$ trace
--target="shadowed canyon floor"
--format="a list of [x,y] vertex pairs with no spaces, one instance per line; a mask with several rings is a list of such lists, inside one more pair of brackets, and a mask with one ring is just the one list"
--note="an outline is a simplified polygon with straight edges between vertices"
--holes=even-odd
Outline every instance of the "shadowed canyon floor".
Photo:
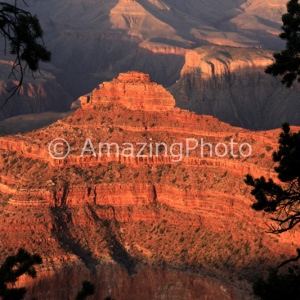
[[[83,108],[47,127],[23,135],[19,134],[0,138],[0,188],[1,192],[0,245],[1,261],[20,247],[40,254],[44,261],[35,281],[24,277],[18,284],[28,287],[27,300],[34,295],[38,299],[73,299],[83,280],[90,280],[95,283],[96,291],[94,299],[104,299],[107,295],[119,300],[142,299],[252,299],[251,282],[257,274],[264,273],[266,269],[294,253],[299,243],[300,232],[295,230],[278,236],[266,234],[269,217],[253,211],[250,207],[253,200],[250,195],[250,191],[243,181],[245,174],[277,178],[273,172],[272,152],[276,149],[279,130],[255,132],[231,126],[210,116],[198,115],[174,107],[175,101],[171,95],[161,87],[150,81],[148,75],[131,72],[99,87],[90,94],[81,98]],[[231,139],[237,144],[249,143],[254,150],[249,157],[227,155],[222,158],[211,156],[206,147],[203,156],[199,148],[175,163],[160,150],[158,157],[151,157],[150,149],[146,147],[143,158],[117,156],[114,152],[109,158],[106,150],[101,157],[98,153],[98,142],[118,143],[123,150],[122,143],[164,143],[168,146],[183,142],[188,138],[203,139],[214,146],[221,142],[228,145]],[[53,159],[48,152],[49,142],[61,137],[70,143],[70,155],[62,160]],[[91,139],[97,153],[96,158],[91,151],[80,156],[87,138]],[[235,146],[234,155],[239,150]],[[132,86],[139,87],[133,91]],[[160,101],[162,96],[166,103]]]

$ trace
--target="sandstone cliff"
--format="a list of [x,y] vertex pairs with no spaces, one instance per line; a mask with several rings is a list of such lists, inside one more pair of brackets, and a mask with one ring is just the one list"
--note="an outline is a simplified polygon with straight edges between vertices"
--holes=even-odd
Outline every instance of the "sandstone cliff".
[[298,86],[290,90],[280,84],[280,79],[264,74],[264,68],[272,63],[272,52],[253,48],[248,49],[217,46],[205,46],[188,52],[186,56],[186,61],[181,73],[181,77],[179,81],[169,89],[174,96],[179,107],[193,111],[199,114],[205,114],[212,115],[223,121],[236,126],[253,129],[271,129],[280,127],[282,123],[287,122],[294,125],[300,125],[300,104],[299,99],[300,95]]
[[[250,282],[258,274],[265,272],[267,268],[293,254],[299,245],[300,232],[296,230],[275,237],[265,233],[270,216],[257,213],[250,208],[252,201],[249,188],[244,184],[244,175],[250,172],[255,176],[277,177],[273,171],[272,152],[277,146],[276,140],[280,131],[255,132],[231,126],[210,116],[202,116],[176,108],[171,108],[168,101],[162,109],[137,110],[132,104],[131,98],[122,98],[119,92],[123,93],[130,81],[138,85],[149,85],[162,92],[146,75],[138,73],[127,73],[96,90],[112,98],[110,104],[96,100],[95,105],[87,105],[73,114],[47,127],[23,135],[19,134],[0,138],[0,239],[0,261],[17,250],[21,246],[32,252],[40,253],[44,261],[34,281],[24,277],[18,284],[29,288],[27,299],[34,297],[46,299],[73,299],[83,280],[88,279],[96,284],[95,300],[110,296],[118,300],[137,299],[252,299]],[[251,143],[254,152],[248,157],[226,155],[222,157],[210,157],[208,149],[202,155],[200,149],[195,150],[178,162],[174,162],[171,156],[161,151],[153,156],[148,146],[143,154],[147,157],[130,157],[118,156],[114,148],[110,156],[104,150],[101,156],[98,147],[99,142],[118,143],[123,151],[123,143],[164,143],[168,146],[183,142],[188,138],[201,139],[215,147],[219,143],[227,144],[233,138],[236,144]],[[63,138],[70,143],[70,155],[60,160],[52,158],[48,151],[50,142],[57,138]],[[96,156],[89,152],[81,155],[87,137],[91,139],[96,150]],[[145,89],[136,89],[143,92],[134,99],[142,99]]]
[[79,98],[82,108],[91,108],[104,105],[108,106],[113,105],[120,104],[125,107],[132,110],[161,111],[173,109],[175,105],[175,101],[172,95],[163,88],[162,86],[150,81],[149,75],[137,72],[127,72],[129,73],[119,75],[119,77],[111,82],[106,82],[100,85],[99,90],[95,90],[90,94]]

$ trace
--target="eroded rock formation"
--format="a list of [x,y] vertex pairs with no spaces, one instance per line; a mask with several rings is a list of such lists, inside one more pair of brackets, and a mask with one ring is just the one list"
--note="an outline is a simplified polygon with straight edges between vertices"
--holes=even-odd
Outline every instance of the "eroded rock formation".
[[287,121],[291,124],[300,126],[300,104],[298,100],[300,96],[299,88],[297,85],[292,89],[288,89],[280,83],[280,78],[275,78],[264,73],[264,69],[273,62],[272,51],[268,51],[256,48],[241,48],[218,46],[205,46],[203,47],[189,51],[186,55],[186,61],[181,73],[181,78],[169,90],[174,96],[179,107],[193,111],[199,114],[206,114],[211,115],[235,126],[257,130],[278,128],[283,123]]
[[99,86],[99,89],[94,90],[91,94],[80,97],[82,108],[88,108],[106,105],[111,105],[120,104],[129,109],[134,110],[161,111],[173,109],[175,105],[175,101],[172,95],[163,88],[162,86],[150,81],[150,76],[139,72],[129,72],[120,74],[118,78],[110,82],[105,82]]
[[[21,100],[17,96],[14,101],[18,101],[18,105],[8,105],[3,117],[10,117],[17,114],[59,110],[67,110],[71,101],[90,91],[101,82],[110,80],[120,73],[129,70],[141,71],[150,74],[151,79],[167,87],[173,85],[179,78],[181,70],[184,64],[184,57],[187,50],[206,45],[217,44],[247,47],[258,46],[276,50],[280,49],[285,46],[278,37],[280,30],[282,14],[286,11],[286,0],[271,0],[267,1],[257,0],[238,1],[230,0],[225,1],[219,0],[206,1],[190,0],[143,0],[137,1],[115,0],[110,2],[92,0],[86,1],[63,0],[66,5],[62,5],[60,0],[48,0],[41,2],[36,0],[31,8],[32,14],[38,15],[42,25],[48,49],[53,53],[51,64],[46,64],[41,67],[56,76],[56,81],[44,89],[46,97],[39,96],[34,101],[25,95]],[[11,88],[11,83],[9,79],[10,69],[4,71],[0,89],[6,84]],[[2,59],[14,61],[14,57],[0,55]],[[41,89],[35,86],[31,94],[38,94]],[[25,4],[20,2],[20,6],[26,8]],[[1,71],[5,68],[1,64]]]
[[[263,216],[250,208],[252,201],[250,190],[244,183],[244,176],[249,172],[255,176],[277,177],[273,170],[272,152],[276,149],[279,130],[255,132],[231,126],[210,116],[202,116],[173,107],[174,99],[162,87],[150,82],[149,76],[139,73],[127,73],[109,83],[105,83],[92,93],[89,103],[87,96],[83,97],[83,107],[71,115],[47,127],[33,132],[0,138],[0,229],[0,261],[20,247],[42,255],[44,263],[38,270],[38,278],[33,280],[23,277],[18,285],[28,287],[27,298],[60,299],[73,299],[83,280],[91,280],[96,286],[95,299],[103,299],[108,296],[120,300],[143,299],[252,299],[250,282],[256,274],[260,274],[275,263],[293,254],[299,245],[299,231],[294,230],[277,237],[265,233],[269,215]],[[231,140],[235,141],[234,153],[219,157],[213,152],[211,158],[209,146],[202,152],[200,148],[193,150],[179,161],[174,161],[174,155],[169,150],[166,156],[162,149],[153,154],[148,146],[143,153],[144,157],[136,157],[139,148],[134,150],[133,157],[118,156],[117,147],[113,147],[110,156],[106,148],[100,154],[99,143],[118,143],[121,152],[126,148],[122,143],[165,143],[169,149],[173,143],[185,143],[188,138],[209,143],[214,149],[217,144],[229,145]],[[70,145],[70,154],[63,159],[54,159],[49,152],[49,143],[58,138],[64,138]],[[244,143],[250,143],[253,151],[249,157],[237,156],[239,146]],[[89,152],[81,153],[88,137],[93,144],[96,153]],[[66,149],[57,147],[59,152]]]

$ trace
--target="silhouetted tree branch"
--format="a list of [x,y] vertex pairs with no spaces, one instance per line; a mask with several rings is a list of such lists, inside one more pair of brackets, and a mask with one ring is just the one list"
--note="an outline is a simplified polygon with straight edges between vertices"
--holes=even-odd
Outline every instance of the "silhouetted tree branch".
[[91,282],[87,281],[83,281],[82,283],[82,287],[81,291],[79,291],[77,295],[76,300],[85,300],[89,295],[93,295],[94,293],[95,288],[93,284]]
[[266,68],[265,72],[274,76],[283,76],[282,81],[287,87],[291,87],[293,83],[296,79],[300,81],[300,19],[300,5],[297,0],[290,0],[287,4],[287,13],[282,16],[283,25],[282,28],[283,32],[280,34],[280,38],[286,41],[286,49],[280,52],[274,54],[275,62],[271,65]]
[[278,177],[281,181],[282,185],[277,184],[270,178],[267,182],[264,177],[253,179],[253,177],[248,174],[245,181],[247,185],[254,187],[251,194],[255,196],[256,201],[252,206],[252,208],[258,211],[264,211],[274,216],[271,218],[278,226],[270,225],[270,232],[278,234],[290,230],[300,223],[300,132],[291,134],[289,124],[283,124],[282,129],[283,131],[280,135],[279,142],[280,146],[278,151],[273,153],[273,158],[274,162],[279,162],[279,165],[274,169],[278,173]]
[[37,254],[32,255],[25,250],[20,248],[17,254],[12,256],[7,257],[5,261],[0,268],[0,295],[3,300],[16,300],[23,299],[27,290],[24,288],[7,287],[10,286],[14,286],[19,277],[26,274],[33,278],[37,277],[36,276],[36,271],[35,266],[42,263],[41,257]]
[[269,269],[268,279],[264,279],[261,277],[257,278],[253,285],[253,290],[255,295],[260,297],[260,299],[267,300],[293,300],[299,299],[300,291],[300,270],[298,266],[294,266],[289,268],[288,272],[280,274],[278,269],[274,268]]
[[300,250],[298,247],[297,251],[298,255],[297,256],[287,260],[283,262],[277,266],[278,269],[282,267],[291,262],[295,262],[299,260],[300,258]]
[[[272,215],[271,220],[278,224],[276,226],[270,225],[270,232],[278,234],[292,229],[300,223],[300,132],[291,134],[289,124],[283,124],[279,140],[279,150],[273,153],[273,161],[280,163],[275,169],[282,184],[275,184],[272,179],[267,180],[263,177],[255,179],[248,174],[245,183],[253,187],[251,194],[255,196],[256,201],[252,206],[252,208],[259,211],[263,210]],[[281,39],[286,40],[286,49],[280,52],[274,54],[275,62],[266,68],[265,72],[274,76],[282,76],[282,83],[288,87],[292,86],[295,80],[300,81],[300,5],[297,0],[290,0],[287,4],[287,13],[282,16],[283,25],[282,27],[283,31],[280,35]],[[300,299],[300,270],[298,266],[294,266],[290,267],[288,273],[279,274],[279,269],[284,266],[292,262],[296,262],[300,260],[300,249],[297,250],[298,255],[289,259],[284,261],[275,268],[269,270],[268,278],[264,279],[260,277],[254,282],[253,287],[254,294],[264,300]]]
[[18,84],[9,90],[10,95],[5,100],[1,107],[2,108],[12,96],[19,92],[22,86],[25,74],[27,70],[32,73],[39,70],[39,63],[42,61],[50,61],[51,57],[51,53],[46,49],[42,38],[43,34],[38,18],[36,16],[32,16],[30,12],[17,7],[17,0],[15,0],[15,4],[13,5],[4,2],[0,2],[0,34],[4,37],[5,43],[4,50],[6,53],[7,43],[9,47],[9,52],[15,56],[15,60],[9,77],[13,76],[18,82]]

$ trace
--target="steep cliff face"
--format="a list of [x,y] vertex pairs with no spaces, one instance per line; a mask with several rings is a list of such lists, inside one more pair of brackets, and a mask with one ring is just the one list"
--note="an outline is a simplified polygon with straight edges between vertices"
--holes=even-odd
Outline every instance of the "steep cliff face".
[[[244,175],[250,172],[255,176],[277,177],[273,171],[272,152],[277,146],[276,140],[280,131],[256,132],[230,126],[210,116],[201,116],[176,108],[171,108],[168,101],[160,110],[149,109],[139,110],[132,106],[131,97],[126,97],[127,84],[143,85],[158,88],[145,74],[127,73],[109,83],[109,89],[100,90],[101,97],[91,106],[87,105],[73,114],[47,127],[23,135],[19,134],[0,138],[0,239],[0,261],[17,250],[21,246],[32,252],[40,253],[45,261],[38,271],[38,278],[33,280],[24,277],[18,284],[28,287],[28,299],[34,297],[48,299],[73,299],[83,280],[88,279],[95,283],[96,289],[94,299],[102,299],[108,296],[119,300],[138,299],[252,299],[250,282],[256,274],[265,272],[268,267],[293,254],[300,241],[300,231],[294,230],[277,237],[266,234],[267,215],[263,216],[250,208],[252,201],[250,190],[244,183]],[[195,139],[210,144],[213,149],[228,147],[231,140],[235,143],[232,152],[219,158],[215,150],[210,154],[210,146],[198,147],[186,155],[188,137],[193,139],[190,147],[194,148]],[[66,158],[56,159],[50,155],[49,150],[65,151],[66,147],[49,148],[50,142],[58,138],[64,138],[70,145],[70,153]],[[136,146],[130,156],[125,143],[142,143],[147,145],[139,157],[140,147]],[[170,145],[183,143],[183,157],[178,161],[179,149]],[[252,154],[247,157],[240,154],[246,152],[245,143],[252,144]],[[119,155],[116,146],[100,148],[99,142],[119,144]],[[104,95],[111,98],[110,106],[100,100]],[[157,146],[164,142],[168,151]],[[88,137],[92,144],[85,146]]]
[[212,115],[223,121],[236,126],[253,129],[271,129],[280,127],[282,123],[287,122],[294,125],[299,125],[300,115],[299,116],[300,106],[299,100],[300,95],[298,86],[290,90],[280,84],[280,79],[264,74],[264,68],[272,63],[272,52],[259,49],[252,49],[236,48],[216,46],[205,46],[188,52],[186,56],[186,62],[181,72],[181,77],[179,81],[169,89],[174,96],[179,107],[197,112],[195,113]]
[[[70,106],[73,100],[71,97],[57,81],[53,74],[42,70],[41,75],[36,73],[34,78],[26,73],[24,80],[24,83],[19,93],[12,97],[8,103],[0,110],[0,120],[19,115],[33,113],[39,113],[47,111],[63,112],[70,109]],[[8,79],[13,63],[9,61],[0,60],[0,105],[1,107],[5,100],[10,95],[7,91],[16,85],[17,81],[12,76]]]
[[95,90],[90,94],[79,98],[82,108],[94,108],[105,105],[107,106],[119,104],[129,109],[134,110],[159,111],[170,110],[175,107],[175,101],[172,95],[163,88],[162,86],[150,81],[150,76],[139,72],[130,72],[118,75],[120,76],[111,82],[105,82],[99,86],[99,90]]

